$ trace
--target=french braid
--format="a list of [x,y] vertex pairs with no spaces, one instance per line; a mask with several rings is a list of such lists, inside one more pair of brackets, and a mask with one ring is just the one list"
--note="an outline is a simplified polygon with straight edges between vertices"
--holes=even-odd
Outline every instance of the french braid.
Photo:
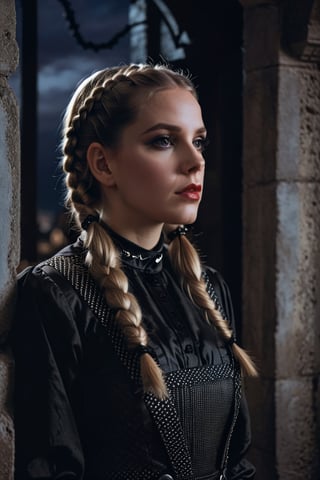
[[[63,167],[66,174],[66,183],[67,189],[66,202],[80,227],[88,216],[101,216],[102,210],[99,187],[88,167],[86,159],[87,148],[94,141],[110,146],[114,145],[122,128],[134,119],[135,111],[133,99],[137,90],[153,92],[157,89],[175,86],[183,86],[197,96],[190,81],[186,76],[171,71],[163,66],[131,65],[132,66],[115,68],[99,72],[80,85],[70,102],[64,118]],[[141,310],[135,298],[128,290],[128,280],[122,269],[118,252],[111,238],[99,222],[94,222],[88,225],[85,243],[87,250],[86,262],[92,275],[96,280],[104,293],[108,305],[116,310],[116,318],[126,338],[129,348],[133,349],[141,346],[147,346],[148,340],[147,335],[143,327]],[[160,398],[166,398],[167,392],[162,371],[148,351],[141,349],[140,362],[141,374],[144,390],[153,393]]]
[[207,292],[205,281],[202,276],[202,268],[200,259],[196,249],[188,239],[186,235],[177,235],[170,243],[168,249],[171,262],[174,268],[182,278],[184,288],[193,302],[203,310],[208,321],[212,323],[225,341],[230,344],[235,357],[240,363],[243,373],[249,376],[257,376],[257,370],[252,360],[246,351],[237,344],[234,340],[234,336],[231,328]]

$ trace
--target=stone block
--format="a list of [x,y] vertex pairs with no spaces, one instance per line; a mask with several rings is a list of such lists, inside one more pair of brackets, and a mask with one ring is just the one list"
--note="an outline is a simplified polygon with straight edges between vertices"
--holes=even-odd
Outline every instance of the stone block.
[[245,53],[244,60],[244,67],[246,72],[259,70],[278,65],[279,59],[279,54],[281,38],[281,25],[280,10],[277,2],[258,2],[260,4],[244,9],[244,36],[243,40]]
[[317,425],[315,416],[314,391],[314,384],[313,379],[309,377],[303,378],[276,380],[276,432],[277,454],[277,469],[279,478],[287,480],[318,480],[320,468],[320,455],[319,444],[317,436]]
[[277,136],[277,131],[275,127],[277,123],[277,117],[278,73],[276,68],[271,68],[266,70],[251,72],[246,75],[246,79],[244,84],[243,99],[245,106],[243,116],[244,129],[243,144],[244,183],[247,185],[266,184],[275,180],[276,170]]
[[278,107],[279,111],[278,124],[278,145],[277,178],[281,181],[309,181],[320,180],[320,146],[319,142],[320,128],[320,73],[316,66],[312,66],[297,69],[281,67],[279,71],[279,98]]
[[13,480],[13,470],[14,456],[12,444],[13,430],[12,421],[10,417],[2,412],[0,415],[0,450],[1,454],[0,469],[0,480]]
[[19,141],[19,124],[17,107],[15,98],[5,78],[2,78],[0,82],[0,156],[1,160],[0,165],[0,189],[1,193],[0,212],[0,217],[6,228],[0,229],[0,309],[1,313],[0,334],[8,329],[11,315],[11,309],[15,275],[20,253],[18,238],[19,238],[20,219],[19,208],[17,208],[20,202],[20,169],[19,158],[20,154]]
[[320,74],[319,67],[314,64],[299,71],[300,95],[300,130],[299,134],[300,148],[300,158],[299,179],[314,180],[320,181],[320,144],[319,140],[320,134]]
[[12,373],[12,358],[9,352],[0,352],[0,359],[0,425],[0,480],[13,480],[13,474],[14,452],[13,445],[14,431],[13,427],[12,414],[11,381]]
[[277,160],[276,175],[278,180],[295,180],[298,176],[300,161],[300,150],[299,135],[301,119],[300,116],[300,86],[299,77],[297,69],[285,68],[279,68],[279,79],[277,132],[278,132],[277,145]]
[[274,214],[276,210],[276,188],[275,184],[244,187],[243,200],[243,293],[243,306],[242,327],[244,346],[253,354],[262,376],[270,378],[274,376],[275,367],[274,336],[276,322],[275,297],[276,225],[276,218]]
[[319,270],[320,258],[320,208],[319,204],[320,192],[320,183],[281,182],[277,187],[278,221],[277,244],[277,269],[276,308],[278,317],[276,333],[277,378],[283,378],[314,374],[320,370],[320,338],[318,285],[320,284],[320,274]]
[[276,180],[283,181],[320,181],[320,72],[316,67],[302,68],[282,67],[247,73],[244,87],[244,135],[243,151],[244,173],[244,180],[245,184],[266,183]]
[[5,75],[7,76],[15,70],[18,64],[19,57],[18,48],[16,40],[16,27],[15,4],[14,0],[1,0],[0,30],[0,75]]

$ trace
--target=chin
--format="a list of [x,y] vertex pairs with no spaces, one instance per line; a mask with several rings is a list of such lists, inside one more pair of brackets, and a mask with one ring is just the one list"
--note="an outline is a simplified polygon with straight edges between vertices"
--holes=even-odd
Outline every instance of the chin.
[[197,213],[196,213],[192,215],[177,215],[170,219],[170,221],[164,222],[168,224],[183,225],[188,225],[192,224],[196,221],[197,217]]
[[189,208],[176,208],[172,209],[162,216],[162,222],[166,224],[177,225],[187,225],[192,224],[196,221],[198,212],[198,206],[193,205],[189,205]]

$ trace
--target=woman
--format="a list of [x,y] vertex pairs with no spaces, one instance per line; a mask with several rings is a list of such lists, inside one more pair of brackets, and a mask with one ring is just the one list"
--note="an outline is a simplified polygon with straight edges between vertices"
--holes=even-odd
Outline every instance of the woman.
[[247,353],[236,344],[232,308],[228,288],[218,272],[201,264],[197,253],[188,238],[188,225],[195,221],[202,194],[206,132],[194,86],[188,77],[165,66],[130,65],[101,70],[82,82],[72,97],[64,118],[63,167],[66,175],[67,203],[81,231],[80,239],[40,265],[26,269],[19,277],[18,308],[13,334],[13,349],[16,361],[15,415],[16,433],[16,479],[50,479],[123,480],[146,479],[177,480],[250,479],[254,477],[254,468],[244,457],[250,442],[249,418],[241,388],[241,372],[256,376],[255,368]]

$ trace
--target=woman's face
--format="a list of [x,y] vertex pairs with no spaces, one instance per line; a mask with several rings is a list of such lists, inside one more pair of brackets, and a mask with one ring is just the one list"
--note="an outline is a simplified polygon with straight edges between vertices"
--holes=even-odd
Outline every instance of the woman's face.
[[124,129],[118,145],[108,153],[108,165],[112,174],[113,184],[102,187],[106,205],[107,221],[114,226],[122,222],[134,228],[163,224],[189,224],[195,221],[202,194],[204,171],[203,149],[205,143],[206,133],[199,104],[188,90],[177,88],[158,91],[143,101],[135,121]]

